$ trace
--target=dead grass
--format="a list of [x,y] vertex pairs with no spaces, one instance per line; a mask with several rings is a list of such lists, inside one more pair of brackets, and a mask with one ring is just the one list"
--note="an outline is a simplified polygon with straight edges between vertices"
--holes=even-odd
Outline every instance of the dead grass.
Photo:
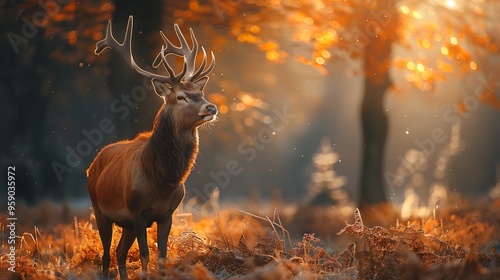
[[[334,249],[313,233],[307,233],[297,240],[295,233],[291,235],[282,223],[279,213],[275,211],[267,217],[232,209],[223,210],[215,216],[194,219],[190,213],[177,214],[169,241],[167,268],[163,271],[156,270],[156,225],[148,230],[148,238],[151,260],[149,270],[151,279],[391,279],[494,279],[500,277],[500,257],[498,253],[500,236],[500,201],[478,205],[468,205],[447,209],[440,214],[442,218],[408,221],[405,225],[399,224],[370,227],[366,226],[359,210],[354,212],[354,224],[348,224],[338,232],[341,238],[333,238],[328,244],[335,244]],[[16,273],[7,272],[7,244],[2,244],[0,260],[0,279],[96,279],[100,274],[102,245],[92,217],[85,219],[80,218],[64,223],[58,223],[46,217],[45,222],[55,225],[50,228],[40,224],[29,229],[18,239],[16,254]],[[128,262],[129,275],[133,275],[140,270],[139,251],[136,242],[129,251]],[[314,223],[330,229],[342,228],[338,221],[324,219],[325,215],[309,212],[310,217],[321,217],[321,222],[309,217]],[[115,227],[112,245],[112,253],[116,248],[121,232],[120,227]],[[111,275],[117,278],[116,259],[112,256]],[[305,217],[309,214],[302,208],[301,217]],[[42,224],[43,217],[33,219]],[[0,217],[3,228],[6,217]],[[294,217],[287,219],[287,223],[293,223]],[[326,214],[333,217],[333,213]]]

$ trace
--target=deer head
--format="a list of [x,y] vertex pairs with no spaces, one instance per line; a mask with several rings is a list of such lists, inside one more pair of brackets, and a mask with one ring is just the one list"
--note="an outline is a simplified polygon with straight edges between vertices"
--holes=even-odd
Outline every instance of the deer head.
[[[125,36],[123,43],[119,43],[114,37],[112,33],[112,26],[111,21],[108,21],[105,38],[96,44],[95,54],[99,55],[104,49],[109,48],[115,49],[124,58],[127,63],[135,72],[144,77],[150,79],[156,94],[162,98],[167,106],[162,107],[176,120],[181,128],[195,128],[206,122],[212,121],[216,119],[217,111],[217,107],[205,100],[203,91],[209,79],[208,74],[214,69],[215,59],[213,52],[211,52],[211,62],[207,67],[207,55],[205,50],[202,46],[203,60],[198,70],[195,64],[198,51],[198,43],[192,29],[190,29],[190,36],[194,47],[190,48],[178,25],[173,25],[181,46],[175,46],[160,30],[160,34],[165,43],[152,64],[153,68],[158,68],[161,63],[164,66],[169,76],[150,72],[141,68],[135,63],[131,48],[133,24],[133,18],[131,15],[128,20]],[[167,60],[167,56],[171,54],[184,58],[184,65],[182,71],[176,74]]]

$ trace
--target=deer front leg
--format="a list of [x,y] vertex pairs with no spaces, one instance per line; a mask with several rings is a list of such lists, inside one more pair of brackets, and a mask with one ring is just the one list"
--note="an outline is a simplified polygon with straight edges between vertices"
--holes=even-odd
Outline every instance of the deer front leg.
[[164,220],[160,221],[157,222],[157,233],[158,253],[158,257],[157,261],[158,269],[161,272],[165,267],[166,258],[167,250],[168,237],[171,230],[172,222],[172,214],[169,214]]
[[147,271],[149,259],[149,251],[147,241],[147,237],[146,232],[147,224],[145,220],[142,216],[141,213],[133,214],[133,221],[135,233],[138,242],[140,253],[140,258],[142,266],[142,276],[141,274],[142,279],[147,279]]

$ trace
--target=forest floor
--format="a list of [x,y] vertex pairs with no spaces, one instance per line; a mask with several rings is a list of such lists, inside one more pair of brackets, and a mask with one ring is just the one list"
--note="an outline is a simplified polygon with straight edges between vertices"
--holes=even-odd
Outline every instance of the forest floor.
[[[398,216],[389,205],[359,211],[353,208],[318,207],[291,205],[257,207],[253,211],[228,208],[198,215],[188,212],[176,213],[169,241],[167,268],[161,272],[156,269],[156,228],[154,224],[148,231],[148,243],[150,252],[149,279],[402,279],[500,279],[500,199],[493,201],[474,203],[463,202],[458,206],[446,207],[431,217],[399,221]],[[16,230],[15,273],[10,271],[7,215],[0,216],[0,227],[2,231],[2,246],[0,250],[0,279],[96,279],[100,276],[102,247],[91,211],[76,213],[67,207],[57,207],[48,202],[33,208],[17,208],[18,224]],[[134,278],[141,269],[138,247],[136,241],[129,252],[127,266],[129,274]],[[111,276],[118,278],[116,259],[113,255],[121,233],[120,227],[115,227],[112,246]]]

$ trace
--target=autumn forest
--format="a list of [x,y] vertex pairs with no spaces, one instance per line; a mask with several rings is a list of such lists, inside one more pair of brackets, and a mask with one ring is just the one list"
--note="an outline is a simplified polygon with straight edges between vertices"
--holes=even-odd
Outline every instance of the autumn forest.
[[500,277],[500,18],[500,0],[193,0],[183,1],[161,0],[144,1],[0,0],[0,175],[3,186],[0,202],[0,279],[108,279],[204,279],[496,279]]

